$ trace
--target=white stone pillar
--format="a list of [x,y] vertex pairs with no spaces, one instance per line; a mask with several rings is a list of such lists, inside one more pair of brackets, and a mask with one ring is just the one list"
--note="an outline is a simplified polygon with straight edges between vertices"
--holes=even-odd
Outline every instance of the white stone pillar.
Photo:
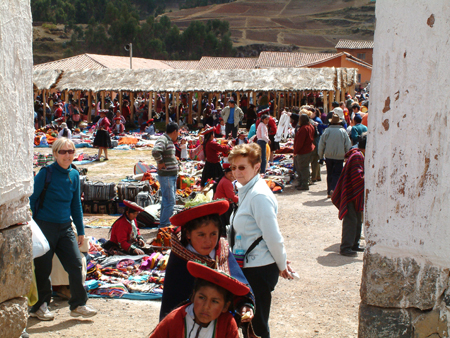
[[33,122],[33,84],[32,79],[33,69],[32,46],[32,22],[30,2],[25,0],[0,1],[0,119],[0,133],[4,141],[0,149],[0,311],[0,337],[19,337],[23,329],[26,325],[28,316],[26,295],[30,288],[32,273],[32,256],[31,231],[28,225],[17,225],[30,219],[28,197],[33,193],[33,137],[34,133]]
[[366,188],[365,234],[368,248],[365,252],[361,294],[359,337],[369,338],[398,337],[444,337],[444,331],[448,332],[448,320],[450,303],[449,284],[450,249],[450,210],[449,203],[450,181],[450,128],[449,123],[450,93],[450,47],[448,35],[450,31],[450,7],[447,0],[378,0],[376,6],[377,22],[375,36],[374,60],[370,98],[369,129],[365,168]]

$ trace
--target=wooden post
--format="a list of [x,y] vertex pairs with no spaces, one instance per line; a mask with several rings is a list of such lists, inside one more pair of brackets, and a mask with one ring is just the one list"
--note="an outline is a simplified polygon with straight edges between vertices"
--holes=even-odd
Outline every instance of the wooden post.
[[105,104],[105,92],[103,91],[101,91],[101,109],[106,109],[104,108]]
[[91,121],[92,116],[90,115],[92,115],[91,110],[92,112],[92,91],[89,91],[88,96],[88,113],[87,120],[89,124]]
[[219,97],[219,93],[215,93],[216,100],[216,104],[215,108],[217,109]]
[[179,95],[181,93],[177,92],[175,94],[175,101],[176,115],[176,119],[178,125],[179,123],[179,105],[178,101]]
[[199,121],[200,117],[202,114],[202,109],[201,111],[202,103],[202,92],[197,92],[197,116],[198,120],[196,121]]
[[340,99],[340,97],[341,93],[340,88],[338,88],[335,94],[335,101],[339,103]]
[[280,116],[280,112],[279,112],[282,108],[284,111],[284,107],[282,106],[281,99],[281,93],[279,92],[277,92],[278,98],[278,116]]
[[134,92],[130,92],[129,96],[130,98],[130,122],[134,123],[134,115],[135,111],[134,106]]
[[166,126],[169,122],[169,112],[168,108],[169,104],[169,94],[167,91],[165,94],[165,106],[166,122]]
[[323,105],[324,113],[327,114],[328,114],[328,101],[327,99],[328,93],[329,92],[325,91],[323,93]]
[[256,96],[256,92],[254,91],[252,92],[253,98],[253,103],[257,108]]
[[212,93],[208,93],[208,102],[211,106],[212,100]]
[[236,106],[239,107],[240,107],[240,93],[239,92],[235,93],[237,94],[236,101]]
[[152,92],[149,92],[148,95],[148,119],[151,119],[152,117]]
[[329,100],[328,104],[329,110],[328,109],[329,113],[332,109],[332,104],[334,97],[334,91],[330,91],[328,92],[329,94]]
[[188,102],[189,107],[188,116],[188,124],[192,124],[193,123],[192,118],[192,105],[193,93],[191,92],[189,92],[189,96],[187,97],[189,97]]
[[252,92],[248,91],[247,94],[247,110],[249,108],[250,104],[250,93]]
[[350,85],[350,89],[349,92],[351,93],[349,93],[352,97],[352,99],[355,95],[355,85],[354,83],[351,87]]
[[122,91],[119,91],[119,109],[121,113],[123,113],[122,110],[123,109],[122,106],[123,102],[123,98]]
[[273,100],[274,104],[273,110],[274,114],[273,115],[279,119],[279,115],[278,111],[279,111],[277,103],[277,98],[278,92],[275,92],[274,101]]
[[345,94],[347,89],[348,91],[348,88],[342,88],[341,91],[341,96],[340,101],[343,101],[345,104]]

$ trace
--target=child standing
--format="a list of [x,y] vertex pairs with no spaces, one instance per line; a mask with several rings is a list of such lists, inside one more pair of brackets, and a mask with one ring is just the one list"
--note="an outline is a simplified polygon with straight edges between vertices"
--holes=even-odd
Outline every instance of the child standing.
[[180,150],[181,148],[180,159],[183,160],[187,160],[188,156],[187,147],[187,143],[186,139],[182,138],[180,142]]
[[222,338],[238,338],[239,336],[237,325],[232,315],[229,311],[230,306],[233,302],[234,295],[244,295],[249,292],[249,288],[244,284],[229,276],[223,272],[219,272],[201,264],[189,261],[187,267],[191,275],[197,278],[194,287],[193,293],[189,303],[174,310],[161,321],[149,337],[152,338],[205,338],[209,337]]

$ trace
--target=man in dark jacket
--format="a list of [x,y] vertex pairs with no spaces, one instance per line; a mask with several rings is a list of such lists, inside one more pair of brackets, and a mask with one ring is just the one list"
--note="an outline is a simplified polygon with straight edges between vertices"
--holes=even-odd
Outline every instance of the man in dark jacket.
[[298,184],[296,187],[297,190],[309,190],[309,181],[310,173],[309,166],[311,162],[312,155],[315,148],[314,142],[315,128],[310,124],[309,117],[304,114],[300,116],[300,126],[297,128],[294,139],[294,159],[295,169],[297,170],[298,178]]

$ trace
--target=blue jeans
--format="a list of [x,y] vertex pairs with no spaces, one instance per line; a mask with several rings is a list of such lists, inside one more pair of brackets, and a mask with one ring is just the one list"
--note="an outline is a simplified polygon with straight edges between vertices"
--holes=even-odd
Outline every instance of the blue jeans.
[[160,184],[161,194],[162,198],[161,199],[160,228],[162,227],[169,226],[170,224],[169,218],[173,215],[173,211],[176,200],[176,186],[177,176],[162,176],[158,175],[158,180]]
[[261,148],[261,164],[260,173],[264,174],[266,170],[266,165],[267,161],[266,154],[266,146],[267,142],[263,140],[258,140],[257,143]]

